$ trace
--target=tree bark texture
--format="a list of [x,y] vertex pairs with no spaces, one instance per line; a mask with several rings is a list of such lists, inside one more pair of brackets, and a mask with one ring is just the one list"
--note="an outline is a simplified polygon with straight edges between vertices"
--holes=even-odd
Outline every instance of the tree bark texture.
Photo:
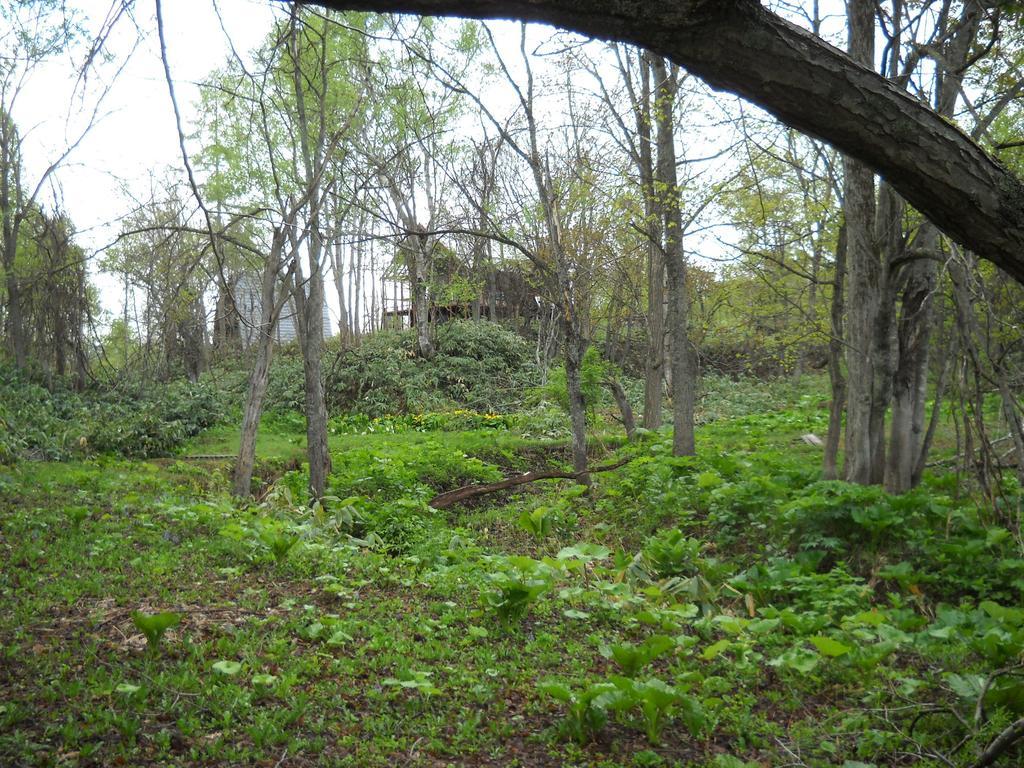
[[0,116],[0,215],[2,219],[2,231],[0,237],[0,264],[5,272],[6,293],[6,332],[17,367],[24,368],[28,361],[28,341],[22,304],[21,285],[16,269],[17,247],[20,229],[26,214],[21,187],[21,143],[13,121],[4,111]]
[[828,369],[831,392],[828,429],[825,442],[823,465],[823,477],[827,480],[839,479],[838,464],[838,453],[843,427],[843,417],[845,412],[847,387],[842,368],[845,336],[844,332],[846,263],[847,237],[845,224],[840,227],[836,248],[833,292],[830,311],[831,331],[828,349]]
[[310,213],[306,226],[309,233],[308,252],[310,275],[306,285],[302,284],[297,242],[293,248],[293,300],[303,360],[305,410],[307,426],[307,456],[309,467],[309,489],[311,497],[317,501],[323,498],[331,465],[327,436],[327,414],[322,378],[324,284],[323,269],[325,247],[321,225],[326,197],[321,182],[321,174],[327,160],[328,146],[326,119],[327,73],[329,54],[326,36],[317,47],[320,75],[318,84],[315,141],[310,140],[310,123],[302,74],[299,45],[297,8],[293,6],[290,29],[289,46],[293,68],[293,82],[306,187],[310,205]]
[[654,166],[652,128],[650,56],[642,53],[639,57],[641,73],[641,89],[639,102],[634,104],[635,121],[638,141],[637,164],[644,204],[645,226],[647,241],[647,323],[648,347],[644,370],[644,399],[643,426],[648,429],[658,429],[662,423],[663,387],[665,356],[665,267],[661,247],[661,235],[660,208],[657,203],[654,181]]
[[[343,347],[347,346],[351,337],[351,328],[346,299],[346,290],[344,282],[344,257],[341,239],[336,240],[332,253],[331,264],[335,282],[335,287],[339,303],[339,332],[340,342]],[[341,221],[338,226],[340,232],[341,226]]]
[[572,449],[573,465],[581,484],[590,485],[590,479],[587,471],[588,461],[586,441],[586,410],[581,381],[582,362],[587,343],[582,339],[576,320],[567,311],[563,315],[564,358],[569,405],[569,411],[572,435]]
[[322,243],[311,243],[311,262],[313,266],[308,283],[308,296],[304,295],[302,284],[297,284],[294,290],[297,326],[299,330],[303,361],[305,406],[307,426],[307,454],[310,475],[309,488],[312,498],[319,500],[324,496],[327,477],[332,469],[327,437],[327,413],[322,379],[324,280],[318,252],[322,250]]
[[[885,478],[886,489],[892,493],[902,493],[911,489],[920,480],[917,471],[925,445],[925,430],[929,351],[934,315],[932,308],[937,278],[935,263],[930,259],[919,259],[904,267],[905,273],[902,277],[901,305],[896,330],[898,356],[892,382],[892,409]],[[938,249],[938,232],[925,222],[916,239],[931,252]]]
[[417,339],[417,350],[421,358],[428,359],[433,357],[435,352],[430,333],[429,300],[427,287],[430,241],[422,225],[408,237],[408,267],[411,285],[414,322]]
[[733,92],[759,105],[785,123],[809,135],[826,141],[883,176],[904,198],[950,236],[1024,283],[1024,182],[992,158],[960,130],[897,85],[817,37],[770,12],[753,0],[321,0],[320,4],[335,8],[488,18],[515,18],[558,25],[595,38],[638,44],[662,54],[716,88]]
[[620,412],[623,425],[628,440],[632,440],[635,435],[636,426],[633,410],[626,393],[620,381],[616,378],[610,378],[605,383],[611,392]]
[[15,363],[18,368],[25,368],[28,361],[28,356],[26,332],[22,308],[20,283],[15,272],[16,267],[13,263],[14,246],[11,246],[12,262],[10,266],[5,265],[6,277],[6,306],[7,334],[10,341]]
[[233,494],[240,498],[248,497],[251,492],[252,475],[255,462],[256,442],[263,404],[268,384],[273,352],[273,330],[280,312],[281,304],[277,298],[278,275],[281,264],[286,235],[283,227],[278,227],[274,233],[270,252],[264,265],[261,287],[261,308],[259,326],[255,330],[256,358],[250,375],[248,391],[244,410],[238,458],[233,477]]
[[233,494],[239,498],[247,498],[251,493],[252,476],[255,463],[255,454],[257,435],[262,412],[262,407],[268,385],[273,349],[273,339],[269,331],[261,325],[256,338],[256,357],[253,368],[250,374],[248,390],[243,417],[239,452],[233,478]]
[[[930,342],[934,319],[933,298],[937,286],[940,237],[938,230],[928,221],[923,221],[911,246],[880,235],[880,241],[889,244],[886,266],[893,290],[884,297],[894,305],[899,292],[899,314],[895,329],[894,368],[891,379],[891,416],[890,439],[886,458],[885,487],[892,493],[904,493],[918,484],[930,443],[925,427]],[[956,30],[942,46],[941,65],[937,68],[935,92],[936,113],[952,121],[985,11],[981,0],[968,0],[963,5]],[[902,226],[900,205],[888,223],[894,232]],[[896,262],[914,254],[921,256],[901,265]]]
[[689,313],[680,193],[678,182],[674,138],[674,108],[677,85],[676,72],[670,73],[663,58],[655,56],[652,62],[656,91],[657,157],[656,184],[660,194],[663,217],[664,262],[668,285],[668,309],[666,321],[669,333],[673,427],[673,454],[678,456],[695,455],[694,420],[694,399],[695,365],[688,332]]
[[[880,467],[875,459],[877,446],[873,430],[875,366],[876,320],[881,302],[880,294],[884,287],[882,268],[876,248],[874,233],[876,210],[874,175],[867,165],[853,157],[844,157],[844,217],[846,233],[846,263],[848,272],[847,337],[847,368],[848,372],[845,453],[845,480],[865,484],[881,482]],[[850,56],[858,63],[870,67],[874,59],[874,5],[872,0],[848,0],[847,7]]]

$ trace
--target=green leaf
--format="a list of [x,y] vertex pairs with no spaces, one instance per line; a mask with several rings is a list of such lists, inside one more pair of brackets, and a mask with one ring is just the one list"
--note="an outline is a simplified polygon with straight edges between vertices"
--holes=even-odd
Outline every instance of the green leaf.
[[537,686],[540,691],[560,701],[567,702],[572,701],[574,697],[572,691],[566,685],[553,681],[541,681]]
[[749,621],[742,618],[720,614],[712,619],[713,623],[720,627],[723,631],[729,634],[736,635],[740,634],[749,623]]
[[876,609],[859,613],[852,617],[853,621],[875,627],[879,626],[887,621],[887,617]]
[[1024,609],[1006,607],[992,601],[983,601],[979,606],[986,614],[995,620],[1009,624],[1012,626],[1024,626]]
[[678,712],[685,726],[691,735],[696,737],[706,728],[706,719],[701,702],[697,699],[691,696],[684,695],[680,697],[678,704]]
[[582,543],[569,547],[563,548],[556,556],[559,561],[576,559],[585,561],[600,560],[604,559],[610,556],[611,552],[609,548],[589,543]]
[[774,631],[778,627],[781,622],[778,618],[771,619],[761,619],[753,621],[747,627],[748,631],[755,634]]
[[241,671],[242,667],[240,662],[228,660],[220,660],[212,664],[212,669],[219,674],[226,676],[235,676]]
[[722,639],[704,649],[701,655],[702,659],[707,660],[712,660],[726,650],[732,645],[732,641],[726,639]]
[[819,635],[808,638],[821,654],[830,657],[838,657],[850,652],[852,648],[831,638]]
[[986,546],[991,547],[1002,543],[1012,538],[1011,532],[1005,528],[999,527],[988,528],[986,532]]
[[807,674],[814,670],[819,663],[820,656],[804,648],[798,647],[794,647],[768,662],[769,666],[782,667],[792,669],[803,674]]
[[255,686],[262,687],[268,687],[276,683],[278,678],[274,675],[266,673],[259,673],[252,676],[252,681]]
[[353,637],[345,631],[338,629],[333,632],[326,642],[327,645],[334,647],[342,646],[353,641]]
[[951,689],[960,697],[968,701],[976,701],[984,685],[985,679],[982,675],[969,675],[947,674],[945,678]]
[[552,519],[547,508],[542,506],[530,511],[524,511],[520,516],[518,520],[519,527],[531,534],[537,538],[542,538],[546,536],[550,533],[552,526]]
[[136,610],[132,615],[133,624],[145,636],[150,647],[154,649],[158,646],[161,639],[166,630],[180,624],[182,618],[181,614],[170,612],[163,612],[155,614],[147,614]]

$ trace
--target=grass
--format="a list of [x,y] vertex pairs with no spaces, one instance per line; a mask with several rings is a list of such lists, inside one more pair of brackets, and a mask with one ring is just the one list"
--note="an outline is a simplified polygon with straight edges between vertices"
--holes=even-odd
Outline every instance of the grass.
[[[339,454],[355,449],[386,449],[392,446],[414,447],[430,442],[440,442],[471,455],[490,458],[502,464],[521,464],[525,457],[531,459],[550,451],[568,450],[569,438],[542,438],[512,430],[454,430],[420,431],[411,428],[398,431],[339,431],[335,428],[329,433],[328,442],[332,454]],[[257,457],[264,459],[301,459],[305,457],[306,439],[301,427],[292,420],[283,421],[272,417],[264,420],[257,435]],[[238,453],[240,434],[237,425],[221,425],[207,430],[185,444],[181,452],[182,457],[214,455],[219,456],[234,456]],[[618,447],[625,441],[620,431],[608,429],[590,436],[594,451]]]
[[[262,503],[239,507],[226,496],[228,463],[191,461],[23,463],[0,473],[0,764],[17,766],[170,765],[462,765],[577,766],[966,765],[1024,705],[1020,677],[1008,673],[988,683],[983,717],[975,719],[978,693],[995,670],[1012,667],[1024,642],[1024,613],[1016,614],[1024,573],[1019,546],[996,514],[952,493],[945,478],[929,477],[927,490],[903,500],[817,480],[820,453],[799,435],[823,429],[825,414],[813,393],[792,391],[766,406],[721,411],[699,433],[699,458],[673,458],[663,434],[626,447],[608,435],[603,447],[634,461],[599,478],[591,494],[555,480],[439,514],[423,504],[436,490],[564,459],[564,441],[536,439],[516,430],[416,431],[331,435],[335,466],[327,510],[301,503],[302,473],[286,473]],[[696,721],[679,702],[649,722],[636,692],[656,689],[655,679],[698,709]],[[302,434],[271,422],[259,446],[263,458],[292,458]],[[628,684],[614,658],[660,638],[670,641]],[[182,615],[152,649],[133,621],[133,612]],[[221,429],[200,437],[190,453],[230,453],[233,432]],[[593,702],[573,708],[541,690],[556,683],[577,694],[595,685]],[[542,508],[551,532],[540,539],[516,524],[522,512]],[[273,542],[283,536],[297,541],[274,554]]]

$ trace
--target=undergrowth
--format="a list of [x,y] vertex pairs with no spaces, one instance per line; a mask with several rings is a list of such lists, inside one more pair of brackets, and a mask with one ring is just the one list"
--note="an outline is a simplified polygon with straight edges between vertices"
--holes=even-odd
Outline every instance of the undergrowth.
[[[631,444],[608,443],[608,451],[631,461],[616,471],[597,474],[591,490],[562,481],[543,481],[463,507],[437,511],[428,505],[435,493],[538,465],[564,463],[563,442],[527,438],[529,416],[475,412],[336,419],[329,496],[310,505],[302,471],[286,472],[264,498],[240,506],[228,498],[225,464],[100,459],[67,463],[23,463],[0,473],[0,537],[7,560],[0,582],[0,763],[15,765],[203,765],[207,764],[701,766],[971,766],[985,747],[1023,712],[1024,564],[1018,530],[945,476],[928,476],[921,490],[896,498],[877,489],[820,481],[820,451],[800,438],[824,428],[826,413],[810,384],[785,384],[763,398],[744,386],[714,403],[718,415],[698,431],[698,457],[672,457],[668,434],[648,432]],[[1020,763],[1019,745],[1001,755],[1002,766]],[[1019,489],[1008,482],[1004,497],[1019,500]]]

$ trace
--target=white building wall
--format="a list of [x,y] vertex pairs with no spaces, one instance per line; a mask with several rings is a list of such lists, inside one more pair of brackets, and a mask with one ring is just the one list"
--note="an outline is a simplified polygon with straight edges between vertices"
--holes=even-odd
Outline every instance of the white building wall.
[[[260,281],[253,277],[243,277],[235,287],[235,304],[241,318],[241,334],[244,347],[248,346],[256,339],[261,312],[261,292]],[[296,314],[293,300],[289,299],[283,308],[274,331],[274,339],[280,343],[286,343],[297,339]],[[328,307],[325,301],[322,310],[324,337],[328,338],[334,335],[334,327],[330,320]]]

